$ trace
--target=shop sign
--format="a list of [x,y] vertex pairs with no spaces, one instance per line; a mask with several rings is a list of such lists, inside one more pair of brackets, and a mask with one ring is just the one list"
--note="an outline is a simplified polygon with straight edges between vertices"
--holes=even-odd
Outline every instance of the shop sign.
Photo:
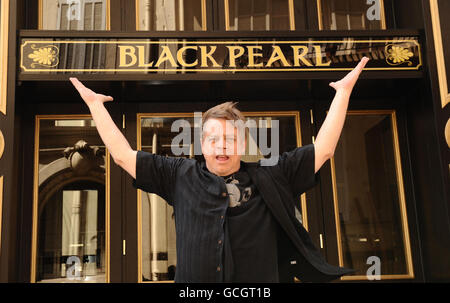
[[367,65],[365,70],[418,70],[422,65],[421,47],[416,38],[392,38],[384,40],[376,39],[359,40],[351,38],[337,40],[251,40],[214,40],[192,41],[171,39],[147,40],[75,40],[57,39],[52,41],[23,39],[20,48],[20,61],[21,73],[51,72],[72,73],[119,73],[123,72],[170,73],[216,73],[239,72],[290,72],[351,70],[362,57],[366,56],[371,59]]

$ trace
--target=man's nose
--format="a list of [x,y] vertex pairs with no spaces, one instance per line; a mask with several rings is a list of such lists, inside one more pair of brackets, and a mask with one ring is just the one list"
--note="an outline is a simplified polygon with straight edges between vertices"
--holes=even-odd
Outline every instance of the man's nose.
[[217,142],[215,146],[216,148],[216,150],[225,150],[226,148],[226,144],[222,141],[218,142]]
[[227,150],[227,146],[228,147],[226,143],[226,140],[222,138],[223,139],[220,139],[216,142],[215,147],[217,151],[221,152]]

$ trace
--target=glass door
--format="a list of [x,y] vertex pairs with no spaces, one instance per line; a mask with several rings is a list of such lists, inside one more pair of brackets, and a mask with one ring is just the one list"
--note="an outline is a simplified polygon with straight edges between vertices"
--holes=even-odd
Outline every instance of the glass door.
[[94,121],[87,115],[45,116],[37,115],[35,121],[34,179],[33,200],[33,225],[31,271],[31,282],[48,282],[52,283],[65,282],[85,283],[90,282],[110,282],[110,157],[95,127]]
[[344,276],[341,280],[359,280],[414,279],[412,250],[411,246],[407,206],[408,202],[405,193],[402,165],[402,157],[397,126],[396,110],[349,110],[343,130],[334,155],[329,165],[323,168],[325,174],[332,177],[323,182],[324,194],[326,205],[324,221],[328,232],[326,239],[328,255],[341,266],[356,269],[356,274],[349,276]]

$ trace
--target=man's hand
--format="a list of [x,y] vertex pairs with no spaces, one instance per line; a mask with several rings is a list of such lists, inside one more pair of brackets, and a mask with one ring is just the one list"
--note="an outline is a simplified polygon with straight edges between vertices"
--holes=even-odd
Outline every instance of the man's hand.
[[121,167],[126,171],[134,178],[136,178],[136,160],[137,152],[132,149],[121,131],[115,124],[110,115],[102,103],[112,101],[113,97],[98,94],[87,88],[76,78],[70,78],[70,80],[80,94],[82,98],[88,106],[97,129],[102,140],[109,151],[115,163]]
[[335,96],[332,102],[325,120],[320,129],[314,144],[315,148],[315,172],[317,172],[325,162],[333,156],[345,121],[347,109],[351,93],[356,82],[359,76],[369,59],[367,57],[363,57],[358,65],[342,79],[336,82],[332,82],[328,84],[336,90]]
[[76,78],[70,78],[70,80],[79,93],[82,98],[89,107],[95,103],[98,102],[102,103],[110,101],[113,101],[113,98],[111,96],[107,96],[100,94],[96,93],[90,89],[86,87]]
[[359,76],[366,64],[369,60],[369,58],[365,57],[363,57],[357,66],[343,78],[340,80],[336,82],[331,82],[329,85],[335,89],[337,91],[343,89],[348,91],[351,92]]

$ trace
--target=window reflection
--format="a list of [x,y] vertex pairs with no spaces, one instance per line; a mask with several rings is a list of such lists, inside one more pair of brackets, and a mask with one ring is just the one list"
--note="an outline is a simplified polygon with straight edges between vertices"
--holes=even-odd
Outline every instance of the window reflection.
[[306,18],[307,14],[307,1],[305,0],[294,0],[293,3],[294,12],[295,30],[306,30],[307,28],[307,22]]
[[197,31],[206,30],[206,11],[205,13],[206,0],[139,0],[136,2],[137,10],[137,30],[160,31]]
[[[173,207],[166,203],[166,201],[157,195],[139,191],[141,199],[141,210],[142,222],[140,226],[142,234],[141,239],[142,265],[142,281],[161,281],[174,280],[176,265],[176,239]],[[171,150],[172,140],[176,134],[171,132],[171,126],[174,121],[178,119],[183,119],[189,122],[190,125],[194,125],[192,117],[167,118],[159,117],[152,118],[143,118],[140,120],[141,142],[141,150],[144,151],[161,155],[174,156]],[[189,157],[193,157],[194,151],[191,143],[189,147],[190,154],[184,156]],[[194,138],[193,127],[191,133],[191,138]]]
[[38,163],[37,180],[37,194],[38,198],[34,220],[37,220],[37,239],[34,248],[36,252],[36,271],[35,278],[36,282],[106,282],[105,275],[106,271],[105,256],[106,252],[105,221],[105,150],[92,119],[38,119],[39,130],[37,139],[38,149],[37,159]]
[[[174,280],[176,268],[176,244],[175,221],[173,207],[167,204],[165,200],[155,194],[151,194],[138,190],[138,197],[139,216],[140,244],[140,282]],[[270,129],[274,126],[273,120],[279,120],[279,153],[290,151],[300,145],[299,118],[298,112],[293,113],[271,114],[244,114],[253,124],[257,128],[250,128],[247,133],[246,153],[241,159],[246,162],[256,162],[263,158],[272,156],[260,148],[261,134],[260,130],[268,133],[267,146],[271,148],[272,142]],[[194,156],[195,145],[201,142],[194,142],[194,120],[193,115],[184,115],[173,117],[143,115],[139,118],[140,124],[140,132],[138,139],[140,149],[147,152],[168,156],[174,156],[171,149],[173,138],[179,133],[170,131],[172,124],[179,119],[186,120],[191,127],[191,142],[182,142],[189,152],[182,156],[202,161],[202,156]],[[299,221],[302,222],[301,207],[299,206],[296,212]]]
[[335,202],[339,247],[339,253],[342,265],[358,270],[357,275],[365,275],[368,268],[367,259],[373,255],[381,259],[381,275],[406,275],[410,274],[411,259],[409,253],[409,241],[402,180],[397,171],[400,165],[400,160],[395,141],[396,135],[396,129],[393,124],[395,117],[389,113],[363,113],[349,113],[332,162]]
[[367,30],[384,29],[385,27],[383,0],[372,1],[368,4],[366,0],[318,0],[319,13],[321,12],[319,23],[320,23],[323,30]]
[[109,29],[108,21],[109,19],[109,0],[40,0],[40,22],[39,29],[46,30],[105,30]]
[[291,21],[293,18],[292,5],[289,0],[224,0],[226,13],[228,13],[228,23],[227,30],[242,31],[248,30],[253,31],[278,30],[292,30]]

